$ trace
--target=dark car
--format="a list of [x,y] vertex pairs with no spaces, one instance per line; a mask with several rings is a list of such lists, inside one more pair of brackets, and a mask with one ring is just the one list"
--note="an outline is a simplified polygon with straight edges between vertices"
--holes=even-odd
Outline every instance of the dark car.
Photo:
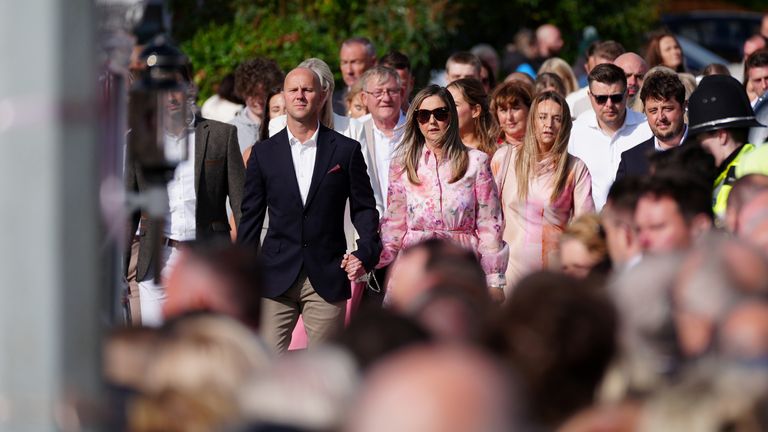
[[661,23],[672,32],[688,39],[706,48],[731,62],[741,62],[743,45],[746,39],[755,34],[759,33],[762,17],[762,13],[750,12],[726,11],[693,11],[682,13],[669,14],[661,16]]

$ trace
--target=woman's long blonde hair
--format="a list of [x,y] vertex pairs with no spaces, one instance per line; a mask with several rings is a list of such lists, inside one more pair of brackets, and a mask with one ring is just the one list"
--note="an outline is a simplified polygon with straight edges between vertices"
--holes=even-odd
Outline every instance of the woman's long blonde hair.
[[[554,186],[549,202],[554,201],[564,190],[568,174],[568,154],[567,150],[572,124],[571,116],[568,105],[562,96],[552,91],[547,91],[536,96],[532,103],[528,118],[528,127],[521,147],[515,158],[515,172],[517,183],[518,196],[520,200],[526,200],[528,196],[530,181],[537,174],[536,170],[540,162],[545,158],[551,159],[551,163],[555,165]],[[541,155],[538,144],[537,129],[535,122],[538,112],[539,104],[548,100],[557,103],[562,109],[562,124],[554,143],[547,155]]]
[[439,138],[439,147],[443,150],[442,157],[450,160],[452,176],[448,183],[453,183],[459,180],[465,175],[468,165],[468,148],[464,146],[460,138],[458,123],[458,116],[455,103],[450,93],[443,87],[436,85],[431,85],[418,92],[408,110],[403,139],[396,149],[396,158],[403,164],[403,171],[407,173],[408,179],[412,184],[421,184],[417,171],[422,149],[425,144],[425,139],[422,134],[415,114],[425,99],[432,96],[437,96],[441,98],[448,108],[449,114],[448,127],[444,134]]

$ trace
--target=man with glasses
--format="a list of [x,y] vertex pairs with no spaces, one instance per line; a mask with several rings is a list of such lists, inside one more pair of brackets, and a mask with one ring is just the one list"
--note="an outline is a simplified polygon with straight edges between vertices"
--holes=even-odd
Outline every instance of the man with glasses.
[[[389,182],[389,168],[395,149],[402,140],[406,118],[401,108],[405,99],[405,89],[399,73],[394,69],[383,66],[377,66],[365,72],[361,78],[362,89],[362,100],[370,113],[361,118],[362,126],[359,141],[362,146],[370,180],[380,217],[382,217],[386,208]],[[369,307],[380,306],[383,299],[381,291],[388,267],[376,270],[369,283],[374,290],[379,289],[379,295],[374,295],[366,289],[362,302]]]
[[361,78],[362,82],[362,100],[370,114],[361,118],[363,124],[361,135],[358,139],[362,145],[379,213],[383,216],[386,205],[386,200],[388,185],[389,166],[396,147],[401,141],[404,130],[402,126],[406,120],[401,108],[404,94],[400,77],[395,70],[387,67],[377,66],[365,72]]
[[574,121],[568,148],[570,153],[584,161],[590,172],[592,180],[592,194],[597,211],[603,207],[610,187],[614,180],[623,152],[650,138],[652,133],[643,114],[627,109],[627,83],[624,71],[614,64],[601,64],[594,67],[588,76],[589,98],[595,115],[585,113]]

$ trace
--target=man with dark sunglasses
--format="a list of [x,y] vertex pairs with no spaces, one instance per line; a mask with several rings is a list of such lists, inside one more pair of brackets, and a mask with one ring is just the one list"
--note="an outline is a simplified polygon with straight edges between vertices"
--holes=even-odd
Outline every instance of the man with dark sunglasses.
[[615,178],[623,152],[650,138],[652,133],[644,115],[627,109],[627,82],[624,70],[613,64],[601,64],[594,67],[588,76],[589,88],[589,99],[595,115],[584,113],[574,121],[568,148],[570,153],[584,161],[590,172],[592,180],[592,195],[598,212],[605,203],[608,191]]

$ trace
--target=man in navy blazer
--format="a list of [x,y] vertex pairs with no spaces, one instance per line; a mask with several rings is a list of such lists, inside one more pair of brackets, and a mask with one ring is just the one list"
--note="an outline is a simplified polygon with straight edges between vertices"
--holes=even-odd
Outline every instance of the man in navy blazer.
[[649,157],[656,152],[664,151],[680,146],[687,136],[687,128],[684,117],[686,105],[685,96],[685,88],[676,73],[659,70],[646,77],[640,95],[650,128],[653,133],[651,138],[632,148],[623,152],[616,176],[616,180],[628,176],[644,176],[650,173]]
[[[258,248],[265,212],[269,210],[269,226],[260,251],[264,271],[261,331],[267,343],[281,353],[289,346],[292,332],[300,313],[303,317],[310,345],[321,342],[343,325],[346,303],[351,294],[348,276],[343,267],[352,261],[368,270],[373,269],[378,261],[382,246],[378,232],[379,215],[359,143],[319,124],[319,112],[328,95],[323,92],[316,74],[309,69],[297,67],[287,75],[284,84],[287,115],[287,127],[269,139],[255,145],[247,164],[245,188],[242,206],[242,218],[238,233],[238,243]],[[345,255],[344,213],[347,198],[350,204],[351,219],[359,235],[357,249],[349,256]]]

